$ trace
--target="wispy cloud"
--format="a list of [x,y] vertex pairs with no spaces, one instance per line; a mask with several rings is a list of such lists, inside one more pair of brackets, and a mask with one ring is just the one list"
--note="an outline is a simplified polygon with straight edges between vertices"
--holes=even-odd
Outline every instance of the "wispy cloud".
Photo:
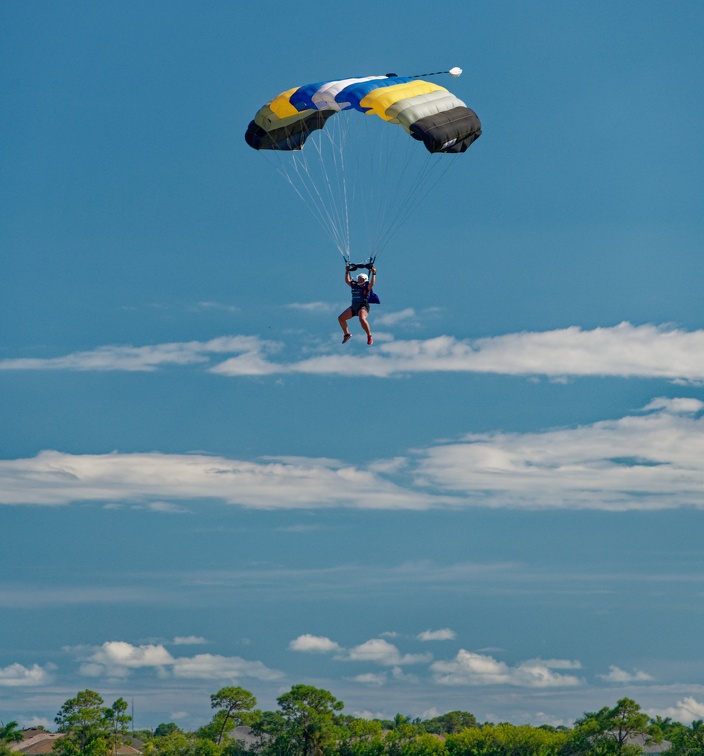
[[318,301],[302,303],[292,303],[287,306],[288,308],[308,313],[319,313],[328,314],[341,308],[328,302]]
[[465,685],[472,686],[505,685],[534,688],[563,687],[573,687],[582,684],[581,678],[568,674],[563,674],[561,670],[581,669],[580,663],[575,661],[550,659],[533,659],[511,666],[490,656],[461,649],[453,660],[434,662],[431,666],[436,682],[443,685]]
[[613,327],[584,330],[574,327],[544,332],[528,332],[471,340],[459,340],[449,335],[423,340],[398,340],[380,341],[372,354],[324,354],[292,362],[275,362],[262,356],[249,367],[250,360],[244,355],[226,360],[210,370],[223,375],[236,376],[282,373],[297,373],[325,375],[350,375],[385,378],[402,374],[447,372],[492,373],[510,375],[536,375],[557,378],[573,376],[655,377],[673,380],[704,381],[704,330],[689,332],[668,327],[650,325],[634,326],[628,322]]
[[61,370],[84,371],[151,371],[170,366],[185,366],[210,363],[215,356],[225,354],[245,354],[251,358],[258,354],[269,354],[280,349],[277,343],[248,336],[228,336],[205,341],[178,342],[137,347],[128,345],[111,345],[99,347],[93,350],[77,352],[68,355],[50,358],[24,358],[0,360],[0,370]]
[[58,505],[86,501],[117,505],[121,502],[164,510],[163,501],[194,502],[207,498],[234,505],[263,509],[307,509],[336,506],[376,509],[427,509],[436,507],[583,508],[607,510],[654,509],[704,506],[704,403],[694,398],[657,398],[640,411],[626,417],[575,427],[531,433],[496,433],[468,434],[453,442],[441,443],[414,451],[388,465],[375,459],[367,465],[353,465],[337,460],[295,457],[242,460],[203,455],[133,454],[73,455],[47,450],[30,459],[0,460],[0,504]]
[[[399,340],[379,338],[373,350],[363,353],[330,353],[331,344],[306,345],[306,359],[287,359],[283,343],[252,336],[225,336],[207,341],[179,342],[143,346],[113,345],[51,358],[17,358],[0,360],[0,370],[153,371],[161,368],[198,365],[214,373],[231,377],[291,374],[331,375],[386,378],[404,374],[454,372],[544,376],[554,379],[581,376],[598,376],[660,378],[684,383],[704,381],[704,330],[686,331],[667,326],[624,324],[585,331],[577,326],[545,332],[523,332],[470,340],[445,335],[427,339]],[[416,319],[416,312],[409,309],[376,320],[389,326]],[[318,302],[290,306],[310,311],[326,306]]]
[[155,589],[130,586],[114,586],[99,585],[86,587],[66,586],[38,589],[35,585],[0,585],[0,607],[31,609],[58,606],[129,604],[152,604],[160,599]]
[[587,508],[613,510],[670,508],[681,506],[704,506],[704,421],[700,416],[704,402],[688,399],[657,399],[636,415],[579,427],[524,434],[509,433],[469,434],[460,442],[437,446],[425,451],[414,470],[416,484],[478,500],[488,506]]
[[367,469],[328,459],[290,458],[255,462],[200,455],[129,454],[71,455],[46,450],[30,460],[0,461],[0,503],[64,504],[73,501],[154,501],[212,498],[247,507],[270,509],[286,509],[343,506],[388,509],[422,509],[442,502],[440,498],[406,489]]
[[438,641],[453,640],[456,636],[455,632],[448,628],[435,630],[427,630],[422,632],[417,636],[418,640],[425,641]]
[[172,643],[175,645],[204,645],[208,643],[207,639],[200,636],[178,636],[173,639]]
[[414,308],[406,308],[400,311],[384,313],[374,318],[374,326],[379,325],[387,327],[395,326],[404,323],[417,325],[417,315]]

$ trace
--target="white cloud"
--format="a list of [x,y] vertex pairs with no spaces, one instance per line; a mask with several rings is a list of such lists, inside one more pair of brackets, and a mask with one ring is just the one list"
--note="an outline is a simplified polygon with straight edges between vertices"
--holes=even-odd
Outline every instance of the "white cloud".
[[704,505],[704,420],[694,415],[704,407],[698,400],[687,399],[683,401],[662,399],[648,405],[654,411],[578,427],[524,434],[499,432],[467,435],[460,442],[437,446],[422,452],[415,469],[416,485],[434,487],[440,492],[453,493],[488,506],[590,508],[610,510],[657,509]]
[[397,647],[382,638],[375,638],[349,649],[343,658],[347,661],[356,661],[373,662],[385,666],[398,666],[422,663],[426,663],[432,660],[432,656],[428,654],[401,654]]
[[189,499],[216,498],[228,503],[263,509],[288,509],[333,506],[348,506],[384,509],[423,509],[438,501],[435,497],[404,489],[369,470],[333,460],[296,458],[276,459],[256,462],[201,455],[128,454],[70,455],[54,451],[45,451],[30,459],[12,461],[0,460],[0,503],[14,504],[25,503],[52,505],[78,501],[119,501],[146,502],[167,499]]
[[157,501],[153,501],[134,508],[138,508],[161,514],[185,514],[190,513],[191,510],[171,502]]
[[313,301],[315,302],[301,303],[292,303],[286,306],[289,308],[309,313],[320,313],[327,314],[331,312],[336,311],[341,308],[330,303],[321,301]]
[[681,722],[685,724],[690,723],[695,720],[704,720],[704,703],[699,702],[693,697],[687,696],[677,702],[675,706],[663,709],[657,709],[649,710],[648,714],[652,717],[659,715],[663,717],[669,717],[675,721]]
[[452,640],[456,638],[456,633],[452,630],[448,628],[435,630],[427,630],[420,633],[417,637],[418,640],[425,641],[437,641]]
[[283,673],[266,667],[262,662],[245,660],[240,657],[226,657],[218,655],[201,654],[190,658],[179,658],[174,661],[173,670],[174,677],[181,678],[223,680],[246,678],[251,678],[266,681],[277,680],[283,677]]
[[25,728],[36,728],[50,730],[55,726],[55,722],[51,719],[37,716],[33,716],[22,721],[22,726]]
[[[400,674],[400,666],[412,664],[427,663],[433,659],[431,654],[402,654],[396,646],[383,638],[376,638],[369,640],[350,649],[345,649],[336,642],[326,637],[306,634],[298,637],[289,643],[289,650],[312,653],[335,653],[335,659],[339,661],[360,662],[368,662],[398,668]],[[386,679],[386,675],[361,675],[351,679],[356,681],[377,684]],[[388,632],[386,635],[395,635]]]
[[378,343],[373,353],[364,355],[351,354],[321,355],[294,362],[274,362],[267,359],[259,348],[255,360],[244,354],[225,361],[211,371],[232,376],[295,373],[368,376],[384,378],[407,373],[452,372],[493,373],[511,375],[537,375],[559,378],[570,376],[654,377],[683,381],[704,381],[704,330],[687,332],[666,326],[645,325],[637,326],[625,322],[613,327],[597,328],[587,331],[575,326],[546,332],[527,332],[470,340],[459,340],[450,336],[441,336],[425,340],[398,340]]
[[289,649],[295,651],[311,653],[329,653],[338,652],[342,649],[337,643],[326,637],[308,634],[304,634],[289,642]]
[[137,347],[121,345],[110,345],[54,358],[25,358],[0,360],[0,370],[61,370],[84,371],[153,371],[159,368],[176,365],[181,366],[209,363],[217,355],[237,353],[245,355],[253,371],[258,355],[273,353],[280,348],[280,344],[249,336],[229,336],[217,338],[206,342],[178,342]]
[[385,673],[365,673],[349,678],[354,682],[365,685],[375,686],[375,687],[384,685],[387,681],[387,677]]
[[374,325],[391,326],[410,321],[416,324],[416,311],[412,308],[406,308],[400,311],[385,313],[375,316],[374,321]]
[[240,308],[236,306],[210,301],[202,301],[197,304],[196,310],[213,311],[220,311],[230,313],[236,313],[240,311]]
[[[638,326],[625,322],[616,326],[583,330],[576,326],[545,332],[525,332],[463,341],[446,335],[423,340],[386,340],[380,337],[374,349],[364,355],[345,353],[327,354],[330,344],[317,347],[322,353],[298,361],[274,360],[274,355],[282,351],[283,344],[253,336],[225,336],[203,342],[179,342],[142,346],[109,345],[53,358],[17,358],[0,360],[0,370],[91,370],[152,371],[162,367],[201,364],[214,373],[230,376],[260,376],[290,373],[369,376],[385,378],[401,374],[439,372],[493,373],[511,375],[537,375],[560,379],[566,376],[605,376],[662,378],[680,382],[699,382],[704,380],[704,330],[684,331],[667,326],[645,325]],[[417,313],[410,309],[379,316],[376,323],[390,325],[414,320]],[[290,305],[299,309],[314,311],[327,307],[323,302]],[[217,364],[212,364],[223,355],[234,355]]]
[[236,656],[230,657],[208,654],[199,654],[192,657],[175,657],[161,644],[146,644],[137,646],[121,641],[111,641],[105,643],[85,658],[80,670],[83,675],[93,677],[110,677],[125,678],[137,669],[154,669],[160,677],[171,675],[176,678],[219,680],[237,679],[247,677],[262,680],[276,680],[284,676],[281,672],[269,668],[259,661],[249,661]]
[[207,639],[199,636],[178,636],[173,639],[172,643],[175,645],[204,645],[208,643]]
[[124,677],[132,670],[142,668],[167,668],[174,664],[174,658],[162,645],[150,644],[135,646],[126,642],[118,641],[106,642],[87,658],[81,669],[82,674],[89,676],[96,676],[105,675],[111,677]]
[[340,506],[373,509],[422,509],[467,506],[620,510],[704,507],[704,403],[694,398],[656,398],[641,412],[588,425],[529,433],[492,433],[468,434],[458,440],[415,450],[387,465],[374,459],[367,466],[347,464],[339,460],[292,457],[269,458],[253,461],[203,455],[130,454],[72,455],[47,450],[30,459],[0,460],[0,504],[33,504],[54,505],[85,501],[162,508],[165,501],[214,499],[230,504],[263,509],[301,509]]
[[533,688],[562,687],[573,687],[581,684],[581,680],[575,676],[557,673],[553,670],[579,669],[581,665],[577,661],[535,659],[521,662],[513,667],[490,656],[476,653],[460,649],[455,658],[449,661],[436,661],[431,666],[436,682],[443,685],[466,685],[473,686],[506,685]]
[[43,667],[38,664],[34,664],[30,667],[26,667],[18,663],[14,663],[4,668],[0,668],[0,687],[23,687],[40,686],[46,684],[51,681],[51,666]]
[[598,676],[605,681],[616,683],[625,683],[649,681],[653,679],[650,675],[640,670],[635,670],[632,674],[614,665],[609,665],[609,673]]

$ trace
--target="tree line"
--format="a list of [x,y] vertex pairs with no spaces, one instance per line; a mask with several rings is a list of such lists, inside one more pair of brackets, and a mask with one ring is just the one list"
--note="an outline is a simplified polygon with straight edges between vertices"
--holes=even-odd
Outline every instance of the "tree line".
[[[362,719],[341,713],[345,705],[326,690],[307,685],[297,685],[277,699],[277,711],[258,711],[254,694],[240,687],[226,687],[211,696],[212,720],[193,732],[185,732],[174,723],[162,723],[154,730],[131,731],[127,702],[120,698],[108,707],[98,693],[86,689],[64,703],[55,719],[57,731],[65,735],[53,742],[55,756],[115,756],[122,744],[139,738],[144,756],[640,756],[648,746],[662,744],[670,756],[704,756],[704,724],[700,719],[688,726],[665,717],[649,718],[635,701],[623,697],[614,706],[583,714],[571,727],[479,723],[471,712],[454,711],[426,720],[398,715],[392,720]],[[11,742],[23,740],[16,722],[0,726],[0,756],[9,756]],[[247,724],[250,738],[248,745],[232,736],[235,727]]]

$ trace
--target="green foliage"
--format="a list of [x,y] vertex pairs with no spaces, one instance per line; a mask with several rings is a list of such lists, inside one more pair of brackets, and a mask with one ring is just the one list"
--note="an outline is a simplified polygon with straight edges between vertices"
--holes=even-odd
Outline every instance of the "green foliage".
[[[689,727],[668,718],[649,719],[631,699],[623,698],[613,707],[585,714],[575,722],[574,728],[486,723],[480,726],[472,713],[457,710],[423,721],[399,714],[392,720],[367,720],[341,714],[344,705],[328,691],[307,685],[295,685],[278,699],[279,711],[252,711],[257,701],[250,692],[238,687],[223,688],[211,697],[211,707],[217,709],[211,721],[192,734],[181,731],[175,723],[161,723],[152,736],[150,731],[137,734],[144,743],[144,756],[641,756],[643,748],[633,742],[658,743],[665,737],[673,744],[668,756],[704,756],[704,723],[698,720]],[[110,756],[126,735],[129,722],[126,700],[120,698],[107,708],[99,694],[86,689],[64,703],[55,721],[65,736],[53,744],[58,756]],[[0,725],[0,756],[15,756],[7,744],[23,739],[16,722]],[[261,740],[249,750],[226,734],[238,724],[248,724]]]
[[55,719],[59,732],[66,733],[65,737],[54,741],[53,752],[65,756],[107,756],[115,751],[126,732],[131,718],[126,712],[129,704],[120,697],[110,708],[103,707],[103,698],[94,691],[86,690],[78,693],[76,697],[65,701]]
[[667,737],[672,744],[672,749],[668,752],[674,756],[704,756],[704,722],[701,720],[694,720],[690,727],[677,723],[668,730]]
[[62,756],[108,756],[111,750],[110,743],[110,721],[107,716],[108,711],[103,705],[103,699],[98,693],[85,689],[64,703],[55,719],[59,732],[66,733],[66,736],[54,742],[53,751]]
[[658,727],[651,724],[647,715],[641,711],[640,706],[632,699],[622,698],[613,708],[605,707],[597,712],[587,713],[575,723],[575,729],[570,744],[570,753],[581,753],[586,751],[597,756],[638,756],[643,753],[643,749],[632,740],[642,735],[646,743],[658,742],[662,740],[662,733]]
[[109,709],[105,709],[105,718],[109,721],[111,741],[113,753],[116,752],[125,735],[127,734],[129,724],[132,720],[131,716],[127,715],[128,703],[122,698],[118,698]]
[[448,756],[508,756],[559,756],[568,736],[564,733],[550,731],[528,725],[515,726],[505,723],[496,725],[487,724],[480,728],[468,728],[456,734],[449,735],[445,743]]
[[235,686],[222,688],[217,694],[211,695],[211,707],[219,710],[215,717],[220,716],[219,724],[220,724],[216,742],[221,745],[224,733],[230,721],[232,726],[237,726],[243,722],[236,716],[241,712],[251,711],[256,705],[257,701],[253,694],[244,688]]
[[371,720],[348,718],[345,723],[340,729],[336,749],[338,756],[382,756],[385,748],[381,722],[377,720]]
[[177,732],[181,732],[181,730],[175,723],[171,722],[172,723],[160,723],[154,731],[154,737],[163,737],[172,733]]
[[177,729],[163,736],[155,737],[144,746],[144,756],[220,756],[222,749],[213,741],[199,737],[192,733],[185,733]]
[[461,711],[452,711],[445,714],[421,722],[421,726],[427,733],[444,734],[452,734],[460,732],[467,728],[478,727],[478,723],[475,716],[469,712]]
[[277,753],[301,756],[322,756],[325,750],[335,738],[336,728],[335,713],[342,710],[344,706],[343,702],[339,701],[328,691],[307,685],[294,685],[289,693],[284,694],[277,699],[283,717],[288,724],[287,731],[277,737]]
[[416,726],[406,723],[387,733],[384,741],[385,753],[391,756],[444,756],[446,752],[446,747],[442,738],[427,732],[419,732]]
[[15,742],[21,742],[23,739],[23,734],[19,726],[17,721],[11,721],[6,724],[0,722],[0,743],[8,744]]
[[131,731],[131,735],[138,740],[144,743],[150,740],[155,736],[155,732],[150,729],[135,729]]

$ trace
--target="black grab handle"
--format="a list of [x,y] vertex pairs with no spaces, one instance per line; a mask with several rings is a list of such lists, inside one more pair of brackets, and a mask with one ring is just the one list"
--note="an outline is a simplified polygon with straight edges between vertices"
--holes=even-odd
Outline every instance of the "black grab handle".
[[367,263],[349,264],[349,268],[350,272],[355,271],[359,269],[364,269],[371,270],[375,263],[371,263]]

